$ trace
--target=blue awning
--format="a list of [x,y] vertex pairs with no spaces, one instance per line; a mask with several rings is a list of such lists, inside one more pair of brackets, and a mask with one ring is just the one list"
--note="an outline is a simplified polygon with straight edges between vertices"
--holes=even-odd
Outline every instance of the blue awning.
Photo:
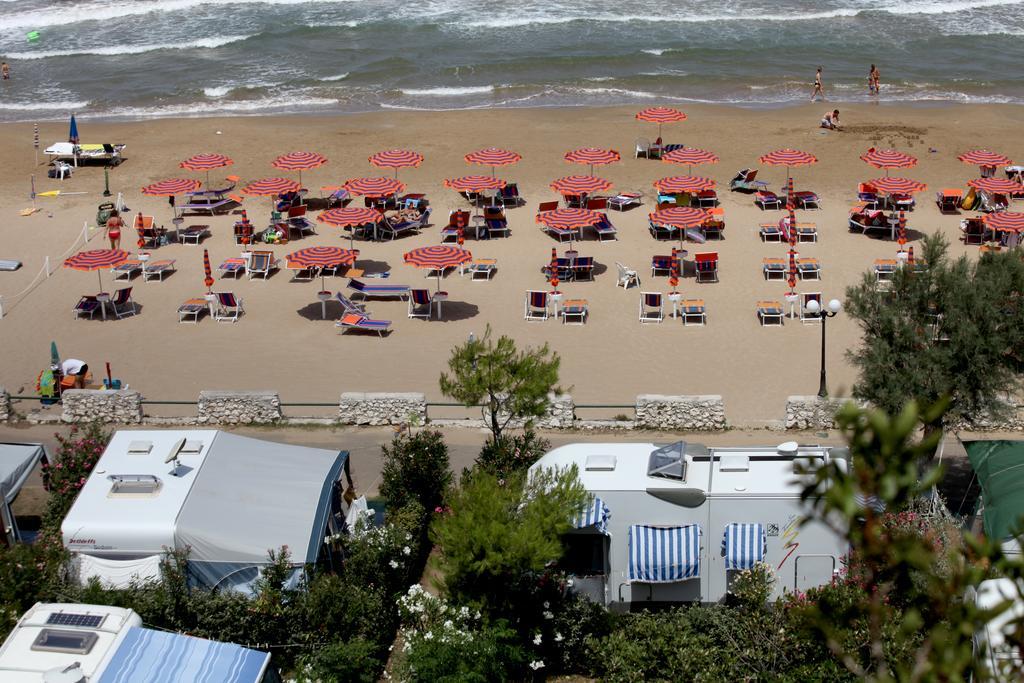
[[730,570],[746,570],[752,568],[755,563],[763,560],[766,554],[766,533],[763,525],[758,523],[731,523],[726,526],[722,543],[722,551],[725,558],[725,569]]
[[661,583],[676,582],[698,577],[700,569],[700,546],[701,530],[699,525],[678,526],[674,527],[635,525],[629,527],[629,553],[628,576],[629,580],[649,583]]
[[611,516],[608,508],[600,498],[593,497],[587,505],[580,513],[574,521],[574,526],[579,529],[587,528],[593,526],[602,534],[607,534],[607,523]]
[[97,683],[137,683],[141,681],[148,683],[259,683],[267,667],[271,654],[248,649],[237,645],[131,626]]

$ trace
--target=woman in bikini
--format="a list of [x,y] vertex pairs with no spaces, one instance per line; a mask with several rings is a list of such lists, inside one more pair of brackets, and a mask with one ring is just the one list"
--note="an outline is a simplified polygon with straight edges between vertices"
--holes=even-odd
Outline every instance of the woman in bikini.
[[816,73],[813,92],[810,101],[813,103],[819,94],[822,100],[825,100],[822,83],[822,67],[819,66]]
[[112,249],[119,249],[121,234],[121,230],[124,225],[118,211],[114,210],[111,214],[106,223],[106,235],[109,240]]
[[880,91],[880,73],[876,66],[872,63],[869,78],[869,91],[873,94],[878,95]]

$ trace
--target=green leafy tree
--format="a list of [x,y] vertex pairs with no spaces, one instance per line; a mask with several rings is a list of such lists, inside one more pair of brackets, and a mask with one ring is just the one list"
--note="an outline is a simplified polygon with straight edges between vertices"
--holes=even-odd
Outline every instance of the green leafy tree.
[[496,442],[504,430],[512,420],[542,416],[547,405],[549,393],[556,390],[560,357],[545,344],[541,347],[518,350],[513,338],[503,335],[495,343],[489,325],[482,338],[469,340],[453,350],[448,364],[451,374],[443,373],[439,379],[442,393],[470,407],[482,404],[482,414]]
[[927,429],[938,429],[943,418],[954,423],[983,415],[999,416],[1003,409],[1001,396],[1019,387],[1024,360],[1024,260],[1015,252],[990,253],[973,262],[964,257],[950,261],[947,242],[939,233],[925,238],[921,255],[927,268],[898,268],[890,290],[880,291],[873,276],[866,273],[861,283],[846,290],[846,311],[858,322],[863,332],[863,345],[849,353],[860,374],[853,390],[854,395],[889,413],[898,414],[909,400],[916,400],[922,405],[931,405],[948,395],[950,402],[947,414],[935,413]]
[[410,435],[402,433],[397,434],[389,445],[382,445],[383,459],[381,493],[391,509],[399,509],[411,503],[418,503],[429,514],[442,505],[443,497],[451,482],[451,477],[448,450],[442,434],[434,430],[422,430]]

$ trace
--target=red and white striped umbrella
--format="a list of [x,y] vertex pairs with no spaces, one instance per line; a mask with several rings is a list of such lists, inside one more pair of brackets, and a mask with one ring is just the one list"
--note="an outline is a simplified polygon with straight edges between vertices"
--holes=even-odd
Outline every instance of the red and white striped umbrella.
[[644,109],[637,113],[634,117],[638,120],[648,122],[657,123],[659,127],[659,139],[662,134],[662,125],[666,123],[681,122],[687,120],[687,115],[677,109],[661,106],[657,106]]
[[806,165],[813,164],[818,161],[814,155],[802,151],[785,148],[771,152],[760,157],[760,163],[766,165],[785,166],[791,168]]
[[968,181],[969,186],[992,193],[1009,194],[1022,191],[1022,184],[1003,178],[987,177],[989,178],[981,178]]
[[522,159],[521,155],[513,151],[491,147],[475,151],[465,155],[464,159],[468,163],[490,166],[492,167],[492,176],[495,172],[495,167],[509,165],[517,163]]
[[354,227],[379,222],[383,216],[378,210],[367,207],[346,207],[327,210],[317,216],[317,221],[340,227]]
[[595,225],[602,220],[602,214],[592,210],[577,208],[561,208],[539,213],[536,217],[536,222],[545,224],[549,227],[557,229],[577,229]]
[[613,184],[607,180],[596,176],[572,175],[553,181],[550,185],[551,188],[560,193],[570,195],[581,195],[599,191],[603,191],[611,188]]
[[316,152],[298,151],[285,154],[278,157],[271,162],[272,167],[283,170],[298,171],[300,186],[302,181],[302,171],[317,168],[327,163],[327,158]]
[[207,185],[209,185],[209,171],[218,168],[226,167],[234,164],[233,160],[225,155],[213,153],[201,153],[193,156],[179,163],[179,167],[190,170],[206,171],[206,177]]
[[649,214],[650,220],[657,224],[671,226],[683,230],[700,226],[708,219],[708,214],[705,210],[692,207],[670,207]]
[[716,163],[719,161],[719,157],[710,151],[694,148],[683,147],[672,150],[662,155],[662,161],[665,162],[690,166],[691,173],[693,165]]
[[141,189],[142,194],[153,196],[176,196],[197,190],[201,185],[200,181],[192,179],[173,178],[160,181],[146,186]]
[[968,164],[982,166],[997,166],[1008,165],[1012,163],[1009,157],[984,149],[980,149],[970,151],[958,156],[959,160]]
[[301,186],[297,181],[278,177],[266,178],[251,182],[242,189],[243,194],[257,196],[275,196],[287,192],[297,192]]
[[318,267],[332,267],[340,265],[349,265],[355,262],[359,255],[360,251],[331,246],[315,246],[298,250],[286,256],[286,262],[292,264],[307,268]]
[[716,184],[714,180],[706,178],[694,176],[675,176],[663,178],[653,182],[653,185],[660,193],[671,194],[693,192],[698,192],[714,188]]
[[102,291],[102,270],[118,266],[128,260],[129,252],[119,249],[94,249],[80,252],[66,259],[63,263],[63,267],[86,272],[96,271],[99,279],[100,290]]
[[493,176],[473,175],[444,180],[445,186],[449,187],[459,192],[470,192],[475,193],[482,192],[486,190],[500,189],[506,187],[506,181],[498,179]]
[[883,177],[868,181],[868,184],[873,186],[880,191],[891,194],[909,194],[923,191],[928,188],[926,184],[915,180],[899,177]]
[[1008,232],[1017,232],[1024,231],[1024,213],[1018,212],[995,212],[987,214],[983,218],[984,222],[993,230]]
[[859,158],[872,166],[881,169],[906,168],[910,168],[916,166],[918,159],[912,156],[892,149],[882,150],[871,148]]
[[619,152],[614,150],[589,147],[585,147],[567,152],[564,157],[567,162],[585,165],[589,165],[591,170],[591,176],[593,172],[594,165],[606,165],[617,162],[621,160],[621,156]]
[[351,194],[374,198],[382,198],[391,196],[405,190],[405,184],[397,180],[383,177],[365,177],[363,178],[351,179],[346,182],[344,186]]
[[372,155],[368,158],[369,163],[379,168],[393,168],[397,179],[398,168],[418,167],[423,161],[425,157],[421,154],[413,151],[401,149],[395,149],[378,152]]
[[408,264],[420,268],[435,270],[437,273],[438,291],[440,287],[440,279],[445,269],[459,266],[472,260],[471,252],[460,247],[455,247],[448,245],[434,245],[414,249],[404,254],[404,261]]

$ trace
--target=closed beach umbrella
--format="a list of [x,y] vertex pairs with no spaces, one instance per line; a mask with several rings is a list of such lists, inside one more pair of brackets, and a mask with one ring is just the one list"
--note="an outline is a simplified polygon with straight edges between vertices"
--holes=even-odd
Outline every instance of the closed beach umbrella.
[[102,291],[102,282],[101,271],[118,266],[125,262],[129,256],[129,252],[119,249],[98,249],[82,251],[63,261],[63,267],[81,271],[96,271],[99,279],[100,291]]
[[472,260],[471,252],[460,247],[455,247],[448,245],[434,245],[414,249],[404,254],[404,262],[415,267],[436,270],[437,274],[438,292],[440,289],[440,280],[444,270],[451,267],[456,267]]
[[789,263],[789,268],[788,272],[787,283],[790,289],[789,294],[794,296],[797,279],[797,266],[796,261],[797,253],[792,243],[788,251]]
[[891,149],[881,150],[874,148],[870,148],[859,158],[873,167],[886,170],[888,176],[888,170],[896,168],[913,168],[917,163],[917,158],[907,154]]
[[549,281],[552,286],[553,290],[556,290],[559,283],[558,273],[557,252],[557,248],[552,247],[551,252],[551,257],[549,267]]
[[598,191],[602,191],[611,188],[613,184],[607,180],[596,176],[574,175],[561,178],[550,183],[551,188],[563,194],[574,195],[583,195]]
[[[368,207],[345,207],[327,210],[319,214],[317,218],[319,222],[344,228],[350,228],[371,224],[375,226],[384,216],[376,209]],[[354,232],[350,232],[350,247],[354,239]]]
[[983,220],[989,228],[996,231],[1011,232],[1017,232],[1024,231],[1024,213],[1007,211],[990,213],[984,216]]
[[208,291],[212,291],[212,287],[215,281],[212,275],[212,270],[208,250],[204,248],[203,253],[204,282],[205,285],[208,289]]
[[379,199],[389,197],[398,193],[405,189],[405,184],[395,179],[383,177],[365,177],[347,180],[344,186],[350,193],[367,197],[374,199]]
[[1004,178],[988,177],[990,178],[981,178],[968,181],[969,186],[992,193],[1010,194],[1016,192],[1020,192],[1022,188],[1021,184]]
[[663,154],[662,159],[663,162],[687,165],[692,173],[692,166],[702,164],[718,163],[719,157],[710,151],[694,148],[683,147],[672,150]]
[[787,169],[787,180],[791,175],[792,168],[817,163],[817,158],[813,155],[802,151],[785,148],[771,152],[760,157],[760,163],[765,165],[780,166],[785,166]]
[[797,223],[793,206],[791,203],[788,208],[788,219],[789,223],[788,240],[791,249],[794,249],[797,243],[797,234],[796,229]]
[[958,156],[959,160],[967,164],[981,166],[990,166],[992,167],[1011,164],[1012,160],[1004,155],[983,149],[979,149],[970,151]]
[[286,263],[304,268],[316,268],[321,269],[321,290],[325,287],[322,268],[332,268],[342,265],[352,265],[359,256],[359,251],[332,246],[317,246],[300,249],[286,256]]
[[677,109],[661,106],[657,106],[644,109],[637,113],[634,117],[638,120],[648,122],[657,123],[659,127],[659,139],[662,135],[662,125],[666,123],[681,122],[687,119],[687,115]]
[[180,162],[179,167],[189,170],[200,171],[206,171],[206,183],[209,187],[209,171],[214,169],[226,167],[234,164],[233,160],[225,155],[214,153],[200,153]]
[[491,166],[492,170],[492,177],[495,173],[495,167],[510,165],[517,163],[522,159],[521,155],[513,151],[492,147],[474,151],[464,156],[465,162],[473,164]]
[[141,189],[142,194],[153,196],[159,196],[164,197],[180,195],[197,190],[201,185],[200,181],[192,179],[173,178],[156,182],[146,186]]
[[593,167],[596,165],[606,165],[620,161],[621,157],[620,153],[614,150],[589,147],[585,147],[567,152],[564,157],[567,162],[576,164],[589,165],[593,176]]
[[926,184],[915,180],[899,177],[883,177],[868,181],[868,184],[872,185],[879,190],[891,194],[910,194],[923,191],[928,188]]
[[297,181],[278,177],[266,178],[254,181],[245,186],[241,191],[245,194],[255,196],[276,196],[286,192],[297,192],[301,186]]
[[300,186],[302,181],[302,171],[317,168],[327,163],[328,159],[319,153],[313,152],[298,151],[288,153],[280,156],[274,159],[271,164],[272,167],[283,170],[298,171]]
[[901,210],[899,213],[898,226],[898,240],[897,240],[901,250],[907,241],[906,228],[906,218],[905,211]]
[[413,151],[400,149],[391,150],[382,151],[372,155],[368,158],[369,163],[379,168],[393,168],[395,171],[395,178],[397,178],[398,168],[417,167],[425,160],[423,155]]
[[660,179],[653,183],[654,187],[660,192],[666,194],[673,194],[687,192],[698,192],[711,189],[715,187],[715,181],[707,178],[692,176],[674,176]]
[[69,128],[69,137],[68,139],[69,143],[76,145],[79,144],[79,135],[77,123],[76,118],[74,114],[72,114],[70,119]]

